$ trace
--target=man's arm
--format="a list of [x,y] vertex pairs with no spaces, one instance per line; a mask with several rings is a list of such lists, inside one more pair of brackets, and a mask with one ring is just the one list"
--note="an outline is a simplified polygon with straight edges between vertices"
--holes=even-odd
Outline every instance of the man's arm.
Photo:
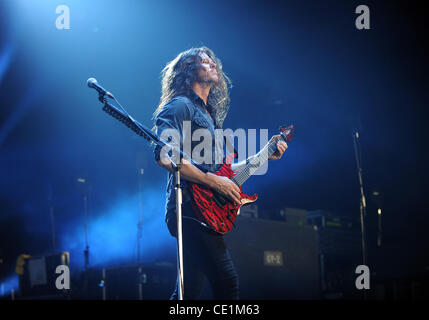
[[[180,171],[182,178],[191,182],[203,185],[217,191],[222,194],[228,197],[237,203],[240,203],[240,189],[236,184],[226,177],[218,176],[213,174],[209,172],[205,173],[199,169],[187,160],[182,158],[182,165]],[[174,170],[172,166],[171,162],[167,157],[163,157],[156,163],[168,171],[174,173]]]

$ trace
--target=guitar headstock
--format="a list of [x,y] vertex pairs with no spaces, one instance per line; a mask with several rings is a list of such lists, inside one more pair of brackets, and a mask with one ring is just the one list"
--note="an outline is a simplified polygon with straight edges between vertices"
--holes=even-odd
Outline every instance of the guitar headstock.
[[288,125],[290,126],[281,126],[279,129],[281,137],[287,142],[290,142],[292,139],[294,132],[294,126],[292,125]]

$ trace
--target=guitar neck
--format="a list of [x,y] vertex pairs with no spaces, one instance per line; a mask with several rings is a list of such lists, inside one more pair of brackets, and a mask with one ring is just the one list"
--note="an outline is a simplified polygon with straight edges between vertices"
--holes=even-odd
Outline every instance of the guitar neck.
[[240,186],[256,172],[260,168],[267,162],[269,157],[276,151],[277,147],[277,141],[270,141],[261,149],[259,153],[251,158],[242,170],[231,179],[235,183]]

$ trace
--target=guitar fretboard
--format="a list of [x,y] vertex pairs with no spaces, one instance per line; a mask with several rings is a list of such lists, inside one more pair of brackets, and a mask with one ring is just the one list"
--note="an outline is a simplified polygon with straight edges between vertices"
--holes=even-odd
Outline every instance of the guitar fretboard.
[[271,141],[261,149],[259,153],[250,159],[243,169],[231,179],[235,183],[240,186],[251,176],[260,168],[261,168],[272,154],[276,151],[277,147],[277,141]]

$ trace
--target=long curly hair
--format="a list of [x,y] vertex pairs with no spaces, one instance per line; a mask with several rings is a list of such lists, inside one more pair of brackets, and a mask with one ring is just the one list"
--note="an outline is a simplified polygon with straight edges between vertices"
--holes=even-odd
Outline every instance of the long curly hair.
[[230,79],[223,73],[221,61],[215,55],[211,49],[204,46],[197,48],[192,48],[179,54],[165,66],[161,73],[161,77],[162,93],[159,104],[153,115],[153,119],[159,114],[166,103],[178,96],[189,96],[194,82],[198,81],[198,73],[201,61],[200,53],[206,53],[215,63],[218,76],[218,82],[213,85],[208,96],[207,102],[214,110],[207,110],[215,116],[217,124],[221,127],[227,115],[230,101],[229,90],[232,87]]

